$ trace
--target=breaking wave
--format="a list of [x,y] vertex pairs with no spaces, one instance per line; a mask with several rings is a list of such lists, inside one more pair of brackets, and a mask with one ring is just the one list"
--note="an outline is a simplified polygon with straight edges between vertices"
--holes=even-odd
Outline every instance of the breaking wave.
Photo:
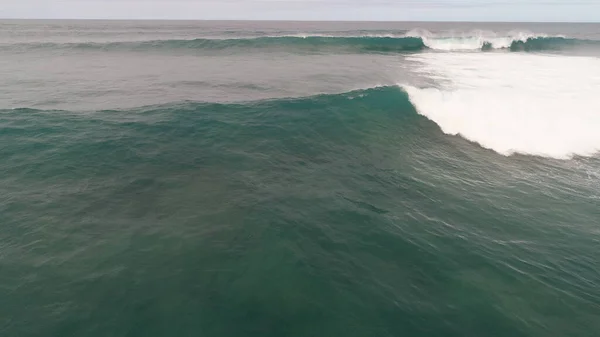
[[[537,55],[496,54],[492,56],[479,54],[453,54],[432,53],[411,56],[423,64],[422,71],[446,77],[450,82],[444,86],[420,88],[408,85],[375,87],[336,94],[325,94],[307,97],[272,99],[229,104],[201,102],[187,102],[137,108],[125,111],[118,111],[118,115],[135,115],[141,118],[150,118],[155,115],[162,118],[171,113],[196,119],[202,111],[211,110],[237,111],[256,116],[290,110],[306,113],[313,111],[334,111],[352,115],[361,112],[386,111],[400,118],[405,118],[406,124],[396,132],[416,132],[425,137],[435,129],[450,135],[457,135],[502,155],[525,154],[560,159],[567,159],[577,156],[592,156],[600,152],[600,102],[595,98],[600,87],[600,61],[592,58],[578,58],[574,59]],[[0,110],[5,116],[14,115],[20,118],[32,114],[46,115],[39,110],[27,109]],[[411,117],[418,114],[435,123],[439,128],[425,129]],[[518,71],[524,67],[532,68],[534,75],[524,79]],[[480,65],[475,70],[468,66],[475,63]],[[334,117],[322,115],[323,120]],[[98,112],[110,115],[111,111]],[[589,72],[595,76],[585,77]],[[570,68],[567,64],[577,65]]]
[[447,134],[458,135],[504,155],[517,153],[564,159],[576,156],[592,156],[600,150],[600,101],[597,97],[600,87],[600,59],[592,57],[577,57],[534,54],[521,55],[500,53],[486,55],[478,53],[429,53],[409,57],[421,65],[417,71],[426,76],[435,77],[439,83],[437,87],[418,88],[411,86],[404,86],[418,112],[436,123]]

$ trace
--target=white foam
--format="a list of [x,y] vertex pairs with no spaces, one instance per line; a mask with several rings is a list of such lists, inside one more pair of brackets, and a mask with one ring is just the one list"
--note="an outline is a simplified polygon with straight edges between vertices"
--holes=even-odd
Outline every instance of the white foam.
[[537,54],[479,53],[429,53],[408,57],[420,65],[417,71],[439,81],[439,88],[419,88],[403,85],[419,113],[437,123],[445,133],[461,136],[504,155],[519,153],[566,159],[575,155],[588,156],[600,152],[600,58],[541,55]]
[[494,32],[484,31],[456,32],[450,32],[434,34],[425,30],[412,30],[405,35],[408,37],[418,37],[422,39],[424,44],[431,49],[447,51],[456,51],[481,50],[487,44],[491,44],[491,48],[498,49],[502,49],[509,48],[513,42],[520,41],[526,42],[528,38],[547,37],[547,35],[535,34],[528,32],[510,32],[503,34],[499,34]]

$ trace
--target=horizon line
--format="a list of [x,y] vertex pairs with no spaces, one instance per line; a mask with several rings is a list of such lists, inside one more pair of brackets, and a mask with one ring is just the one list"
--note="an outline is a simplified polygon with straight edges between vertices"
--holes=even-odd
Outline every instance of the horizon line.
[[158,18],[131,18],[127,19],[111,18],[26,18],[0,17],[0,20],[31,21],[158,21],[173,22],[177,21],[188,22],[295,22],[299,23],[303,22],[344,23],[486,23],[509,24],[515,23],[530,24],[600,24],[600,21],[502,21],[498,20],[476,21],[454,20],[402,20],[398,21],[382,20],[318,20],[302,19],[288,20],[266,19],[180,19]]

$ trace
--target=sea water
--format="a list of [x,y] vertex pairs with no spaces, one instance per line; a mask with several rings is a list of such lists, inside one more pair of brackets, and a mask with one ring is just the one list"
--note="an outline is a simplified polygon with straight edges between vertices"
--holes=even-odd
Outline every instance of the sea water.
[[0,21],[0,335],[5,336],[470,336],[599,336],[600,326],[600,24],[351,23],[287,22]]

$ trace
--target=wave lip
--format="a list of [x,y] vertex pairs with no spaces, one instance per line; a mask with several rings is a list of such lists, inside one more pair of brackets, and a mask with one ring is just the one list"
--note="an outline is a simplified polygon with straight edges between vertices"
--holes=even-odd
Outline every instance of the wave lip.
[[433,76],[443,81],[439,88],[417,88],[410,86],[403,86],[419,113],[437,123],[444,133],[461,136],[504,155],[509,155],[517,153],[564,159],[576,156],[590,156],[600,152],[600,101],[596,98],[600,90],[600,59],[591,57],[578,57],[531,54],[526,55],[501,53],[492,54],[468,53],[429,53],[408,57],[422,65],[417,70],[426,76]]

